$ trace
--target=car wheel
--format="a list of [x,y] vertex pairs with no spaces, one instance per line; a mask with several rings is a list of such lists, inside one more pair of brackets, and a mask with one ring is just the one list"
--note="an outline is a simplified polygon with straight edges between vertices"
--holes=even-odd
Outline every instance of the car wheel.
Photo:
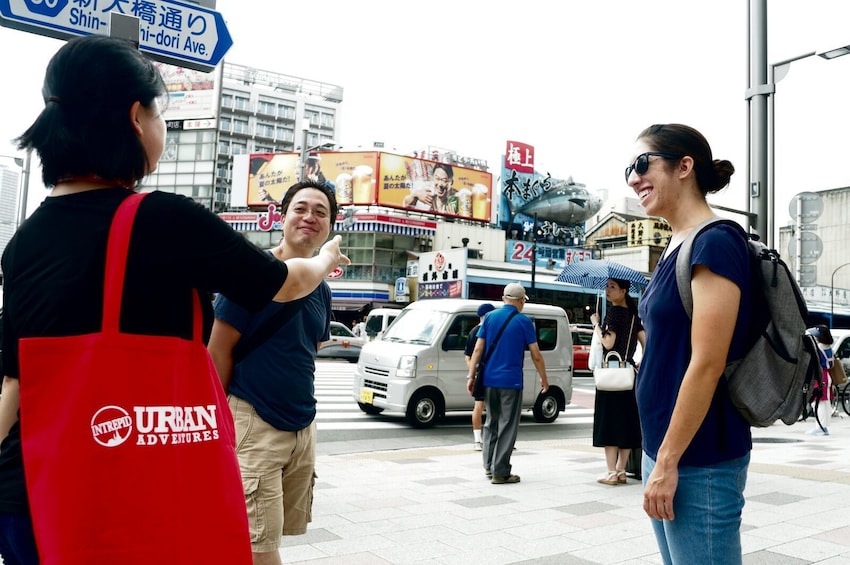
[[415,428],[422,429],[432,427],[442,414],[443,406],[442,399],[438,391],[434,389],[425,389],[416,392],[410,399],[407,409],[406,416],[410,424]]
[[546,392],[540,394],[537,399],[533,408],[533,415],[536,422],[543,423],[550,423],[556,420],[560,411],[558,398],[551,388]]
[[359,408],[365,413],[371,415],[376,415],[382,413],[383,409],[370,404],[367,404],[359,402],[358,403]]

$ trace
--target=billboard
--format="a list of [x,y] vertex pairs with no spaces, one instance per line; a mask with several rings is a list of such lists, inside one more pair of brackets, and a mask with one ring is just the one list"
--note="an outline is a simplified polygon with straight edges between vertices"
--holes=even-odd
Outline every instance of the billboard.
[[171,129],[203,129],[197,125],[202,124],[204,129],[211,129],[216,127],[215,120],[218,107],[218,75],[221,71],[217,69],[211,72],[204,72],[164,63],[154,63],[164,80],[168,96],[168,102],[163,117],[168,122],[173,122],[185,120],[191,121],[187,127],[183,125]]
[[514,170],[523,173],[534,173],[534,147],[525,143],[508,140],[506,143],[504,166],[505,169]]
[[[378,152],[311,152],[307,157],[304,171],[307,176],[326,184],[335,190],[338,204],[342,206],[351,204],[370,205],[375,203],[375,185],[374,172],[377,168]],[[271,202],[280,202],[288,188],[300,179],[300,153],[265,153],[250,155],[248,177],[247,206],[266,206]]]
[[297,168],[299,157],[298,153],[263,153],[263,154],[250,154],[248,165],[248,179],[247,206],[265,206],[272,202],[280,202],[286,190],[297,181]]
[[447,250],[423,253],[419,255],[417,299],[442,298],[467,298],[466,272],[468,255],[466,247]]
[[583,236],[584,222],[598,212],[602,206],[602,201],[600,196],[587,190],[585,184],[575,183],[571,177],[565,180],[553,178],[548,172],[545,176],[537,172],[528,173],[520,172],[520,166],[510,163],[510,159],[505,155],[501,179],[501,198],[497,224],[508,233],[516,232],[513,236],[535,232],[535,237],[563,245],[577,244]]
[[[334,188],[339,206],[376,204],[389,207],[414,210],[428,214],[457,217],[490,222],[492,175],[488,172],[415,158],[380,152],[312,152],[305,160],[305,174]],[[272,154],[251,154],[249,160],[247,206],[265,206],[273,202],[280,202],[286,190],[300,178],[299,153],[276,153]]]
[[508,240],[506,247],[506,262],[531,265],[532,253],[536,261],[536,266],[552,269],[562,269],[569,264],[593,259],[592,251],[575,247],[565,247],[538,243],[533,251],[533,242],[517,240]]
[[411,157],[385,153],[381,153],[378,188],[378,204],[389,207],[404,208],[437,215],[457,217],[490,222],[492,184],[492,175],[488,172]]

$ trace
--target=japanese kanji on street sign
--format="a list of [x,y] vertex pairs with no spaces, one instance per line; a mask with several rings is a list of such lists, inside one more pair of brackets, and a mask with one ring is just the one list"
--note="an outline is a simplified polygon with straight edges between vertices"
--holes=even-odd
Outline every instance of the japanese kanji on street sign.
[[203,7],[174,0],[0,0],[0,25],[61,39],[85,35],[110,35],[111,12],[139,19],[139,49],[153,58],[168,63],[204,71],[212,71],[233,43],[221,14]]

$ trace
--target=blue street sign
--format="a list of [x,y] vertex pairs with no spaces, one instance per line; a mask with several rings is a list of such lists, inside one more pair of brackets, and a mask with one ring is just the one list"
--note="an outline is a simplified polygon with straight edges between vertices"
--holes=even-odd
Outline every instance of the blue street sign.
[[233,43],[220,13],[197,5],[183,3],[176,0],[147,0],[143,2],[132,2],[128,0],[0,0],[0,25],[61,39],[87,35],[110,35],[111,12],[139,19],[139,48],[153,58],[164,62],[209,72],[219,63]]

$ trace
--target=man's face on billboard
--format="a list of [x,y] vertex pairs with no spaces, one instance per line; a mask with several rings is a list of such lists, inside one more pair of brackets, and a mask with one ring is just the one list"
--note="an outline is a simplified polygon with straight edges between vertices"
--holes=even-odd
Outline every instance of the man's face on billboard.
[[443,169],[439,168],[433,172],[432,178],[437,196],[442,197],[446,195],[451,186],[452,182],[447,173]]

